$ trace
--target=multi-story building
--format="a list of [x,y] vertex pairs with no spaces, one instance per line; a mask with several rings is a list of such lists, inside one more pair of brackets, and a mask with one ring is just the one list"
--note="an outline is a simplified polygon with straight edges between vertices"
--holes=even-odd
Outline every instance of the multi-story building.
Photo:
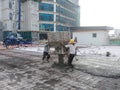
[[8,32],[14,31],[12,32],[17,32],[21,33],[21,35],[25,38],[32,38],[32,39],[40,37],[40,38],[45,37],[46,37],[46,32],[52,31],[56,32],[57,31],[65,31],[69,30],[69,27],[73,27],[80,26],[80,7],[78,4],[79,0],[0,0],[0,21],[2,21],[4,25],[4,36],[8,34]]

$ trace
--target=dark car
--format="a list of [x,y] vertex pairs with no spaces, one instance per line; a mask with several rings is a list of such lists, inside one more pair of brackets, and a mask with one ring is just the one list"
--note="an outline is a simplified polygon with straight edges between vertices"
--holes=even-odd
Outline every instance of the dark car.
[[8,34],[8,35],[3,41],[3,42],[7,49],[7,46],[12,45],[19,45],[28,44],[32,44],[32,41],[30,40],[24,40],[21,36],[20,34],[16,33],[12,33]]

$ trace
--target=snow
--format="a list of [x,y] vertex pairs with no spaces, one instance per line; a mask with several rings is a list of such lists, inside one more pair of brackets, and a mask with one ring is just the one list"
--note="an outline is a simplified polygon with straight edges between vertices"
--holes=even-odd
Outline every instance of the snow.
[[86,55],[90,54],[91,56],[91,54],[98,55],[106,55],[106,52],[110,52],[111,56],[115,56],[119,57],[120,55],[120,46],[91,46],[93,47],[81,48],[79,49],[77,53],[79,55]]
[[[37,52],[41,52],[42,53],[44,49],[44,46],[39,46],[41,47],[37,46],[39,47],[24,47],[16,48],[17,50],[30,51]],[[50,52],[54,51],[54,48],[50,48]]]
[[[120,57],[120,46],[89,46],[91,47],[79,48],[77,51],[77,55],[104,55],[105,57],[106,53],[106,52],[110,52],[110,56],[115,57]],[[30,51],[37,52],[41,52],[42,53],[44,49],[44,46],[40,46],[36,47],[25,47],[15,48],[18,50]],[[55,50],[56,49],[52,48],[50,50],[51,52]]]

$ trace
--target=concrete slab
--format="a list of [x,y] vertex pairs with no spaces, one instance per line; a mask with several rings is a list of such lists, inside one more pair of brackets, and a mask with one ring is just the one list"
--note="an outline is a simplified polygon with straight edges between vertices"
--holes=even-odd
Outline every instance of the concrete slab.
[[76,69],[81,70],[85,72],[90,73],[90,74],[95,75],[107,77],[113,77],[115,78],[120,77],[120,58],[118,57],[109,57],[98,55],[86,55],[82,56],[82,55],[80,56],[76,56],[73,62],[73,65],[74,63]]
[[[0,90],[120,90],[120,78],[117,79],[113,78],[98,77],[98,76],[91,75],[87,73],[82,72],[79,70],[74,69],[72,72],[63,72],[63,70],[51,67],[51,66],[53,63],[53,61],[57,60],[57,56],[55,56],[51,55],[51,58],[49,63],[47,62],[43,63],[41,53],[36,52],[24,51],[9,49],[6,50],[0,51]],[[97,60],[96,58],[95,60]]]

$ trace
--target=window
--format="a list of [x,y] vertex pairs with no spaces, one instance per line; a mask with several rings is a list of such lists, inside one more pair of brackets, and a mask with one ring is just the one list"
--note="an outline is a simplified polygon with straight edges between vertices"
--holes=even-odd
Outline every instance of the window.
[[44,21],[53,21],[54,17],[53,14],[46,14],[40,13],[39,16],[39,20]]
[[57,29],[55,30],[60,31],[66,31],[67,29],[67,27],[61,25],[57,25],[56,27]]
[[53,31],[54,29],[54,24],[40,24],[39,27],[40,30],[45,31]]
[[9,8],[12,9],[12,3],[13,2],[9,1]]
[[9,19],[12,20],[13,16],[12,17],[12,13],[9,13]]
[[49,11],[53,11],[54,9],[54,8],[53,4],[40,3],[39,6],[39,10]]
[[96,38],[97,36],[96,32],[95,34],[94,32],[92,35],[93,38]]

